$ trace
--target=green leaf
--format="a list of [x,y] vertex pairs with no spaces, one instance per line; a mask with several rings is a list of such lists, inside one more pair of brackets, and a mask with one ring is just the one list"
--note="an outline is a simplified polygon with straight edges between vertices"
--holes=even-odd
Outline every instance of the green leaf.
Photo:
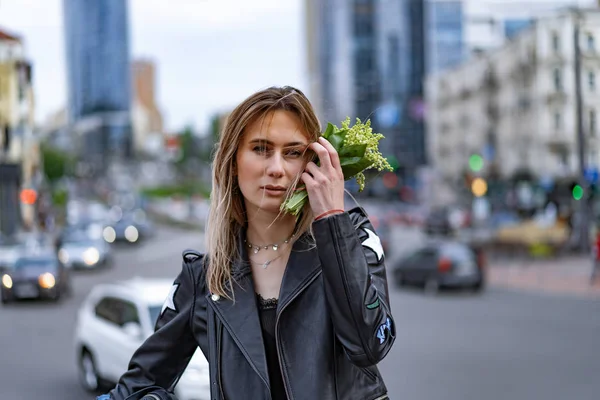
[[367,146],[366,142],[365,144],[357,144],[345,146],[342,147],[338,153],[339,153],[340,158],[345,157],[357,157],[361,158],[364,157],[366,150]]
[[299,214],[307,200],[308,196],[306,189],[304,189],[296,192],[285,202],[282,204],[280,209],[285,212],[296,216]]
[[353,164],[342,166],[342,169],[345,180],[347,180],[351,178],[358,173],[363,171],[371,166],[374,163],[365,157],[358,162]]
[[329,123],[328,122],[325,132],[321,135],[326,139],[328,139],[331,134],[334,133],[335,129],[335,127],[333,124]]
[[339,152],[342,147],[347,131],[345,128],[344,130],[342,130],[338,131],[331,135],[327,139],[332,145],[336,150],[339,154]]
[[359,163],[362,159],[364,157],[340,157],[340,165],[343,166],[350,166]]

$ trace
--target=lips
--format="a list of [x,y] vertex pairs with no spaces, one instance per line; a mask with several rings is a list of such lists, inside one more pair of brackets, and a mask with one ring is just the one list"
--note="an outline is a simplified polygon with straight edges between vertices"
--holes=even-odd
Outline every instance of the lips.
[[280,186],[267,185],[262,187],[263,188],[267,190],[274,191],[284,191],[288,190],[284,187]]

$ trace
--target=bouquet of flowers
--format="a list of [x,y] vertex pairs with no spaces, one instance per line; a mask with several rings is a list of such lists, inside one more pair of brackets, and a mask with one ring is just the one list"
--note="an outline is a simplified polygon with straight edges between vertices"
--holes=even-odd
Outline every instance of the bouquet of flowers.
[[[387,161],[379,151],[378,146],[379,142],[384,136],[378,133],[373,133],[369,119],[365,124],[359,118],[351,128],[349,116],[342,124],[341,129],[329,122],[322,137],[332,144],[338,153],[343,174],[346,181],[355,178],[359,186],[359,191],[363,191],[365,184],[365,176],[363,172],[368,169],[387,170],[393,170]],[[300,212],[308,199],[308,194],[304,186],[300,186],[292,196],[281,205],[281,211],[297,216]]]

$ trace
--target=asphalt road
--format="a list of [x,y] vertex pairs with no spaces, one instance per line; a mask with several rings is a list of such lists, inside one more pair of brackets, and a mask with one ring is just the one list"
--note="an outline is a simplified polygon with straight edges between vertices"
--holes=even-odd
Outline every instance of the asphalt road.
[[[380,366],[393,400],[458,400],[473,399],[498,400],[563,399],[591,400],[600,398],[600,301],[530,295],[490,288],[482,295],[447,293],[431,299],[415,289],[398,290],[391,285],[393,311],[397,327],[396,345]],[[180,268],[180,253],[185,247],[202,248],[201,234],[162,228],[156,237],[138,246],[116,248],[116,266],[108,270],[74,274],[74,296],[57,304],[29,302],[0,307],[0,400],[81,400],[94,398],[79,387],[72,341],[76,309],[94,284],[122,279],[138,275],[174,278]]]

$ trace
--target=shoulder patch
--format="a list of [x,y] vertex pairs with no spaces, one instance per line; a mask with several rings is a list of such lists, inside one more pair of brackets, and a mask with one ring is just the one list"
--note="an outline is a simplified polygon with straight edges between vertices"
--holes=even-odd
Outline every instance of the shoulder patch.
[[377,261],[380,262],[384,255],[384,253],[380,238],[371,230],[367,228],[362,228],[368,235],[366,239],[361,243],[363,247],[368,248],[375,253],[377,257]]

